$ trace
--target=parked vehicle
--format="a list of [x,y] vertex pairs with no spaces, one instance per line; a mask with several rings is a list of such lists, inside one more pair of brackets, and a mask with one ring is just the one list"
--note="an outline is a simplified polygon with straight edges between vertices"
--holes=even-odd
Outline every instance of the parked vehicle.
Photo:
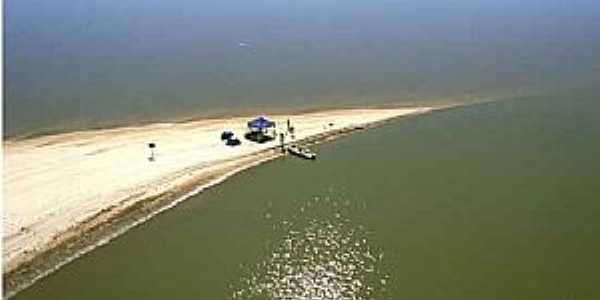
[[241,140],[234,136],[233,136],[226,140],[226,145],[229,146],[237,146],[241,144]]
[[221,140],[227,140],[234,136],[234,133],[230,131],[226,131],[222,132],[221,136]]

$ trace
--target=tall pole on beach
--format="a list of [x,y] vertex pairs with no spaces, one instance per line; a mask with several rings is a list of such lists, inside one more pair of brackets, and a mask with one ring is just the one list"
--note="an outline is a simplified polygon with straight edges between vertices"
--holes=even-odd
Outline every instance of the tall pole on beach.
[[148,159],[149,161],[153,161],[155,160],[154,153],[154,149],[156,148],[156,144],[154,143],[149,143],[148,146],[150,150],[150,157]]

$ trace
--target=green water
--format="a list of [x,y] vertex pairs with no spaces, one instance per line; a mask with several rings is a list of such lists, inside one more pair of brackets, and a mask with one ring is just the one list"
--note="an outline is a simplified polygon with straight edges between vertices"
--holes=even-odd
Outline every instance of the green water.
[[318,146],[319,160],[310,162],[287,157],[237,175],[220,185],[194,197],[58,271],[18,295],[13,299],[283,299],[301,299],[297,295],[334,295],[356,299],[596,299],[600,297],[597,281],[600,276],[600,217],[600,174],[600,106],[591,93],[565,94],[463,107],[396,121],[386,126]]

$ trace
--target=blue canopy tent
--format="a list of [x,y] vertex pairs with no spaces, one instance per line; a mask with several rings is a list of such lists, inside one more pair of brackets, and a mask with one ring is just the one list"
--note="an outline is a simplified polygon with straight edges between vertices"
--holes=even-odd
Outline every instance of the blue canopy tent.
[[271,128],[276,126],[274,122],[269,120],[262,116],[260,116],[252,120],[247,123],[248,127],[251,131],[262,131],[265,129]]
[[249,140],[254,141],[259,143],[263,143],[274,139],[274,130],[268,130],[276,127],[275,122],[269,120],[262,116],[260,116],[248,122],[247,124],[249,131],[244,135]]

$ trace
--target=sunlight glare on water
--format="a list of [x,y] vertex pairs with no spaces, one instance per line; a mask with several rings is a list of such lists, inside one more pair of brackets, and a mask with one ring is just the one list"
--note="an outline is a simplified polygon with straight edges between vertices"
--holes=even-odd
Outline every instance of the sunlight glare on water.
[[369,239],[370,233],[362,226],[350,221],[342,211],[340,203],[326,198],[322,201],[317,197],[298,208],[298,214],[290,219],[282,221],[274,227],[285,232],[283,239],[274,242],[269,255],[250,269],[247,274],[233,288],[232,299],[357,299],[371,299],[373,295],[384,293],[389,277],[381,268],[381,263],[384,257],[383,251],[372,246]]

